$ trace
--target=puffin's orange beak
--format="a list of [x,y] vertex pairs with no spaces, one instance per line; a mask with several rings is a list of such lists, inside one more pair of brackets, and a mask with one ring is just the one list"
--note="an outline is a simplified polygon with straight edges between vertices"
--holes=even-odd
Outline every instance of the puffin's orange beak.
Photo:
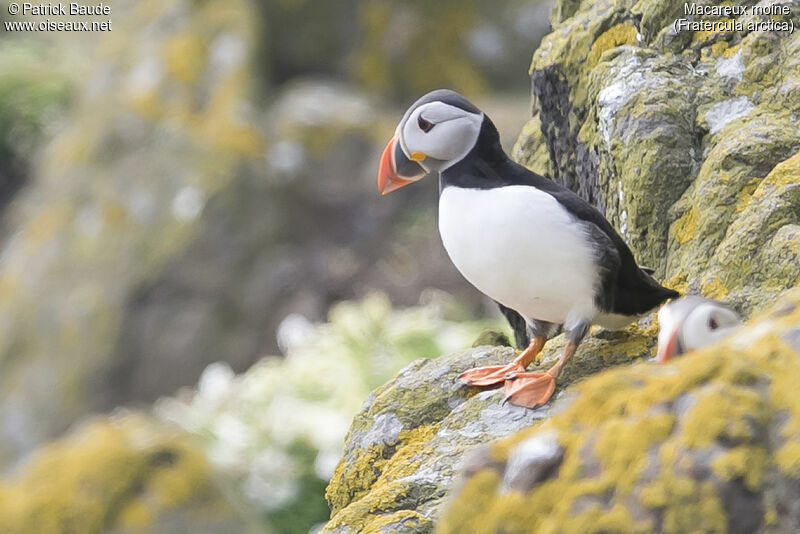
[[669,331],[663,343],[659,340],[657,355],[657,363],[664,363],[677,355],[678,349],[678,334],[679,328],[677,327]]
[[387,144],[381,156],[379,166],[377,182],[379,192],[384,195],[412,183],[425,175],[425,172],[417,162],[409,160],[400,148],[394,136]]

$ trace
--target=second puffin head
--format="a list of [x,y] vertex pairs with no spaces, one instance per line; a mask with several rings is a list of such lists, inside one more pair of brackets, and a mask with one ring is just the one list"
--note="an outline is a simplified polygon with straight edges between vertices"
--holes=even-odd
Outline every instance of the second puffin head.
[[657,362],[663,363],[678,355],[707,346],[723,338],[741,325],[741,320],[739,316],[734,310],[719,302],[698,296],[690,295],[668,303],[658,311],[659,327]]
[[387,145],[381,158],[378,176],[378,189],[384,195],[417,180],[432,172],[440,172],[460,161],[472,150],[479,138],[485,115],[461,95],[453,91],[441,89],[429,93],[420,98],[407,110],[397,127],[394,136]]

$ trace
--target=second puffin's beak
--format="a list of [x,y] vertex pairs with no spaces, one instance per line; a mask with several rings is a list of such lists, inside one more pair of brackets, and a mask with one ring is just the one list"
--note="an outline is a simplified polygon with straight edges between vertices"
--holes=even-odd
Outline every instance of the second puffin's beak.
[[400,145],[394,136],[388,143],[383,152],[380,159],[377,183],[379,192],[383,195],[389,193],[416,181],[423,177],[427,172],[415,161],[413,161],[406,157]]
[[681,327],[677,326],[676,327],[666,332],[664,336],[659,335],[657,355],[657,363],[664,363],[679,354],[678,334]]

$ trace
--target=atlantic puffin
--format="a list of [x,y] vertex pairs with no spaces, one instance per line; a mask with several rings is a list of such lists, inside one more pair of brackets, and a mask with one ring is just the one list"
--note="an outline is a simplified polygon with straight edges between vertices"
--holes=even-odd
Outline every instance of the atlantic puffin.
[[662,307],[658,312],[659,326],[657,361],[663,363],[678,355],[698,349],[711,344],[729,334],[742,324],[741,319],[737,312],[725,305],[717,301],[694,295],[690,295],[671,302]]
[[[405,113],[380,158],[377,182],[380,194],[387,194],[435,172],[439,179],[438,226],[443,245],[456,268],[473,286],[508,310],[507,317],[523,317],[531,335],[528,346],[508,365],[473,368],[459,375],[458,380],[469,386],[496,386],[505,382],[507,402],[533,409],[546,403],[554,392],[556,379],[593,323],[612,330],[622,328],[678,293],[662,286],[638,266],[628,246],[599,211],[570,190],[515,163],[503,152],[497,130],[490,118],[460,94],[440,88],[421,97]],[[568,340],[558,361],[547,372],[525,372],[527,367],[561,326]]]

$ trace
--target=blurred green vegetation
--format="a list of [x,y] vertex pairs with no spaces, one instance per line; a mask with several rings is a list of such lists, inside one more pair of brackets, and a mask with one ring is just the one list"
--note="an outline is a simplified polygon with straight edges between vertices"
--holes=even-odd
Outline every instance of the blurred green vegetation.
[[4,206],[23,183],[27,175],[29,162],[45,128],[60,119],[72,96],[73,84],[63,65],[56,64],[45,48],[32,42],[22,43],[0,40],[0,162],[0,207]]

